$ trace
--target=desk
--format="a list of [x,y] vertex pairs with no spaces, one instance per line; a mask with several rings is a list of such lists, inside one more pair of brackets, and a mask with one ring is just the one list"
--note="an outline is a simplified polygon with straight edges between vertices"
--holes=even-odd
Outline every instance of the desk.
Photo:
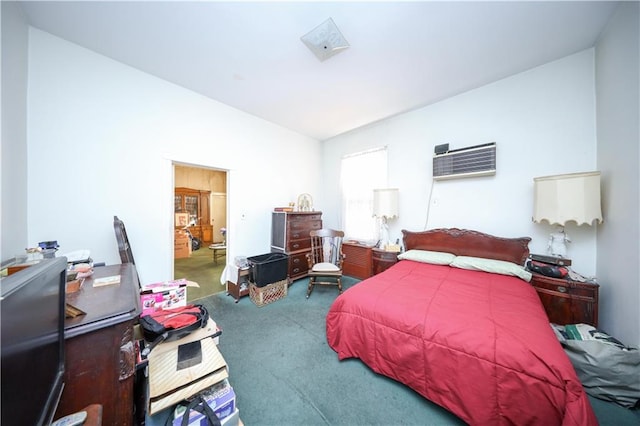
[[[134,421],[134,386],[136,357],[133,327],[137,321],[141,311],[137,273],[133,264],[128,263],[94,268],[94,275],[86,279],[78,292],[67,294],[67,302],[84,311],[86,315],[65,319],[65,349],[66,355],[64,380],[65,385],[55,418],[59,418],[82,410],[92,404],[99,404],[103,406],[102,420],[104,425],[132,425]],[[120,283],[96,287],[92,287],[95,278],[120,275]]]
[[213,260],[216,265],[218,257],[225,257],[226,255],[226,244],[212,244],[208,247],[213,251]]

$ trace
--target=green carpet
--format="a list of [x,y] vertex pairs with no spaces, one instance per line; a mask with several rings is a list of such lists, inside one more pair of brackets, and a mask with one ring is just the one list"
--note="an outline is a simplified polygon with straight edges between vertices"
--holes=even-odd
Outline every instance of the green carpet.
[[187,258],[174,259],[174,278],[177,279],[185,278],[190,281],[197,282],[200,288],[189,287],[187,291],[187,300],[188,302],[215,294],[226,290],[226,287],[220,284],[220,277],[225,266],[226,262],[226,257],[218,257],[216,265],[213,260],[213,252],[206,246],[192,252],[191,256]]
[[[339,361],[337,355],[326,343],[325,318],[329,307],[337,295],[337,289],[333,287],[316,286],[310,298],[305,298],[307,279],[302,279],[291,284],[287,297],[259,308],[246,296],[236,304],[231,296],[221,293],[200,300],[209,310],[212,317],[222,329],[219,348],[229,366],[229,380],[235,391],[241,419],[246,426],[259,425],[458,425],[465,424],[452,414],[422,397],[404,385],[373,372],[357,359]],[[638,418],[630,411],[611,403],[591,399],[601,425],[639,425]],[[344,289],[356,284],[357,280],[345,276]],[[161,424],[163,413],[159,413],[148,425]]]

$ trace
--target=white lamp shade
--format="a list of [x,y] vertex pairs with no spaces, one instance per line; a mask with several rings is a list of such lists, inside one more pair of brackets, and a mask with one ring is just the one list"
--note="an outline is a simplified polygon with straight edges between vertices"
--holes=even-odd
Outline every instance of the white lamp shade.
[[374,189],[373,206],[373,215],[377,217],[393,218],[398,216],[398,188],[386,188],[384,189]]
[[592,225],[594,221],[602,223],[600,191],[600,172],[587,172],[534,178],[534,206],[533,221],[537,223],[545,221],[552,225],[564,225],[570,221],[574,221],[578,225]]

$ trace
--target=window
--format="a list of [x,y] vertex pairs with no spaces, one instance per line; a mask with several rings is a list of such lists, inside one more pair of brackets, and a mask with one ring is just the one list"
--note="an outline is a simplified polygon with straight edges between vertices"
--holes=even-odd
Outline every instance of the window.
[[372,217],[373,205],[373,189],[387,187],[387,149],[384,147],[345,156],[342,160],[341,165],[342,218],[342,227],[347,238],[365,241],[378,241],[378,228],[376,219]]

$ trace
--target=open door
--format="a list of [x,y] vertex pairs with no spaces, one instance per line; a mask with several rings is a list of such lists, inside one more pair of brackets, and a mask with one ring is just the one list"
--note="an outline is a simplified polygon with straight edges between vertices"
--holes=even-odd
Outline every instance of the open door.
[[188,301],[207,296],[226,290],[220,283],[220,278],[226,263],[226,250],[212,250],[209,245],[223,242],[226,236],[221,233],[221,229],[227,227],[227,171],[204,167],[174,163],[174,209],[171,220],[174,225],[175,230],[185,229],[185,223],[179,224],[175,222],[180,214],[187,215],[186,228],[191,236],[199,239],[202,243],[201,247],[188,253],[174,253],[174,279],[185,278],[198,284],[197,288],[192,287],[188,288],[187,297]]
[[211,211],[211,217],[213,221],[213,243],[221,243],[226,242],[226,230],[224,236],[220,229],[226,229],[227,219],[226,221],[227,201],[227,197],[226,193],[211,193],[211,202],[212,206]]

